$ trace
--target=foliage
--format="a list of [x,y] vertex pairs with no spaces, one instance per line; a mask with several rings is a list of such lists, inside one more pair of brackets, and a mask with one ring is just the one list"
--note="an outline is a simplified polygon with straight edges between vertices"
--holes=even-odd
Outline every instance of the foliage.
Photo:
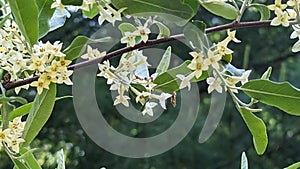
[[[208,85],[207,90],[209,94],[214,91],[221,93],[228,92],[231,97],[236,108],[240,113],[253,137],[253,141],[256,152],[260,155],[264,154],[267,149],[268,142],[267,129],[263,121],[264,110],[260,108],[261,103],[278,108],[289,115],[298,115],[299,89],[286,82],[277,82],[271,81],[271,69],[267,70],[261,78],[248,81],[251,71],[236,68],[233,54],[235,50],[229,47],[230,42],[241,43],[236,37],[236,28],[250,25],[257,26],[268,23],[274,26],[290,26],[295,30],[291,35],[292,39],[299,38],[299,27],[297,23],[299,19],[299,3],[288,1],[286,5],[278,1],[269,6],[259,3],[253,3],[247,0],[226,2],[217,0],[209,1],[190,1],[178,0],[171,3],[161,0],[154,0],[124,1],[114,0],[110,3],[104,0],[90,1],[78,1],[66,2],[58,0],[53,2],[48,0],[42,1],[12,1],[8,0],[8,5],[2,2],[2,17],[3,27],[1,31],[1,53],[3,57],[0,68],[4,71],[1,101],[1,122],[0,139],[3,149],[11,159],[16,168],[42,168],[32,153],[36,150],[27,148],[30,144],[34,144],[34,140],[50,117],[55,103],[57,84],[73,85],[70,78],[75,67],[82,67],[98,63],[100,72],[98,76],[107,78],[107,84],[111,85],[110,90],[114,90],[119,94],[111,102],[111,106],[120,104],[129,107],[129,100],[134,100],[139,107],[141,116],[153,116],[158,105],[165,110],[171,109],[165,102],[170,99],[176,107],[176,93],[187,87],[189,91],[192,83],[206,81]],[[69,6],[76,6],[90,19],[95,18],[99,12],[98,22],[100,26],[107,21],[114,26],[117,22],[122,21],[121,14],[133,16],[136,24],[124,22],[118,26],[122,36],[119,40],[125,47],[111,52],[94,49],[88,44],[108,42],[109,38],[91,39],[84,36],[77,36],[69,46],[63,49],[60,42],[39,42],[41,38],[62,26],[69,14],[67,10]],[[171,31],[164,21],[171,22],[185,28],[179,36],[185,39],[193,50],[188,52],[192,59],[187,59],[178,67],[169,68],[174,47],[170,46],[166,48],[158,67],[153,75],[149,68],[149,64],[142,48],[155,44],[162,43],[161,39],[172,41]],[[230,24],[210,28],[211,32],[216,32],[227,29],[227,35],[222,41],[219,37],[216,43],[210,44],[206,33],[208,22],[194,21],[192,25],[187,24],[197,13],[202,7],[213,14],[229,20],[235,20]],[[28,89],[29,85],[37,88],[37,93],[33,102],[25,104],[23,97],[7,97],[7,90],[14,88],[17,96],[21,88]],[[260,12],[260,19],[251,23],[240,22],[248,8],[253,8]],[[59,151],[57,156],[58,168],[65,168],[64,151]],[[247,159],[243,152],[241,168],[248,168]],[[122,55],[115,67],[111,62],[112,57]],[[80,57],[86,61],[71,65],[71,61]],[[292,47],[293,52],[299,52],[299,40]],[[154,25],[159,29],[159,35],[151,35]],[[274,11],[275,17],[270,22],[263,22],[270,18],[270,11]],[[17,107],[11,103],[17,102],[24,105]],[[21,121],[22,115],[27,117],[25,121]],[[296,167],[297,163],[287,168]],[[249,102],[244,101],[247,95]],[[130,91],[132,95],[128,95],[126,91]],[[11,77],[6,80],[5,75]],[[87,48],[86,54],[82,52]],[[241,95],[241,91],[247,94]]]

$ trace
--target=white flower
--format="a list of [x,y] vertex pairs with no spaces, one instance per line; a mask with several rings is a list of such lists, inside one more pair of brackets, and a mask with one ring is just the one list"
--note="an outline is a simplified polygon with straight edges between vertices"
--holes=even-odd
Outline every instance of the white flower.
[[153,116],[153,108],[158,104],[154,102],[147,102],[145,105],[145,107],[143,111],[142,112],[143,116],[144,115],[148,114],[149,116]]
[[98,5],[99,10],[100,12],[100,16],[98,17],[98,21],[99,25],[102,25],[105,20],[106,20],[111,23],[114,22],[113,18],[110,13],[110,11],[106,10],[100,5]]
[[19,153],[20,148],[19,145],[19,144],[24,142],[26,141],[22,138],[20,138],[16,136],[12,138],[8,141],[10,142],[7,142],[8,146],[11,147],[14,152]]
[[285,11],[283,11],[279,8],[275,8],[275,11],[276,17],[272,20],[270,25],[277,26],[281,25],[285,27],[288,27],[289,25],[289,16],[287,12]]
[[139,102],[143,104],[144,104],[145,100],[145,98],[150,96],[152,94],[148,92],[143,92],[145,91],[137,93],[136,99],[135,99],[137,104]]
[[228,35],[226,39],[229,41],[234,41],[235,43],[239,43],[242,42],[235,37],[236,34],[236,30],[232,31],[231,32],[228,28],[227,30],[227,35]]
[[111,22],[113,26],[115,22],[116,21],[122,21],[121,14],[126,8],[122,8],[117,11],[110,6],[111,5],[105,4],[105,7],[111,12],[113,16],[112,17],[112,22]]
[[125,34],[125,36],[121,38],[121,43],[125,43],[130,44],[128,45],[132,47],[135,46],[136,41],[135,40],[136,35],[134,33],[128,32],[123,33]]
[[221,79],[212,77],[208,77],[207,80],[206,80],[209,85],[208,89],[208,93],[210,93],[214,90],[215,90],[220,93],[222,93],[222,89],[221,84],[222,83]]
[[223,57],[219,54],[215,54],[213,51],[209,50],[208,51],[208,58],[205,59],[204,64],[205,65],[207,66],[210,65],[214,68],[217,69],[219,69],[219,65],[218,60],[219,62],[222,58]]
[[92,49],[92,47],[88,45],[87,49],[87,53],[81,56],[82,59],[86,59],[90,60],[96,58],[104,57],[106,54],[106,52],[103,52],[99,53],[101,52],[97,49]]
[[148,40],[148,34],[152,33],[151,32],[150,29],[144,26],[140,26],[136,28],[138,29],[132,33],[136,35],[136,36],[140,36],[143,42],[147,42]]
[[65,7],[61,2],[61,0],[54,0],[56,1],[52,3],[51,8],[59,8],[61,14],[64,14]]
[[156,99],[158,99],[160,104],[163,109],[166,109],[166,105],[165,101],[173,95],[166,93],[162,93],[159,95],[151,94],[151,96],[149,97]]
[[72,81],[70,79],[71,74],[72,76],[73,71],[71,70],[64,70],[66,71],[62,71],[58,73],[57,77],[57,81],[55,81],[59,84],[62,84],[63,83],[67,85],[73,85]]
[[128,96],[121,94],[117,96],[114,102],[114,106],[115,105],[122,103],[124,106],[129,107],[129,102],[128,101],[130,98]]
[[192,73],[187,76],[185,76],[181,74],[176,75],[176,77],[180,79],[181,81],[179,88],[182,89],[186,87],[188,87],[188,89],[189,91],[191,86],[190,82],[193,77],[194,77],[194,73]]
[[199,58],[194,58],[191,63],[187,66],[189,69],[194,70],[194,76],[197,78],[201,77],[203,71],[208,70],[208,65],[205,64],[204,61],[202,57],[197,57]]

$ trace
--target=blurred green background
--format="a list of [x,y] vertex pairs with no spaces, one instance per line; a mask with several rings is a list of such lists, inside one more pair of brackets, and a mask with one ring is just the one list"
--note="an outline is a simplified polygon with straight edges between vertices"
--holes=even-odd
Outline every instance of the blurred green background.
[[[96,169],[103,167],[110,169],[229,169],[236,169],[240,167],[240,157],[243,151],[246,152],[251,169],[282,168],[300,160],[300,118],[286,114],[277,109],[266,106],[263,107],[264,111],[258,114],[265,122],[268,130],[269,144],[266,153],[261,156],[257,155],[254,149],[251,135],[239,114],[228,97],[225,110],[220,123],[218,127],[210,139],[202,144],[198,143],[198,137],[206,118],[210,102],[210,98],[205,89],[206,83],[199,83],[201,99],[201,109],[195,124],[186,138],[170,151],[154,157],[142,159],[136,159],[120,157],[105,151],[90,140],[81,127],[76,116],[73,106],[72,99],[66,99],[56,102],[54,113],[31,146],[41,149],[35,153],[45,169],[56,168],[55,153],[63,148],[66,156],[66,168],[71,169],[79,169],[83,168]],[[300,58],[298,53],[291,53],[291,47],[294,41],[289,39],[289,35],[293,31],[289,28],[273,27],[240,28],[237,32],[237,37],[242,40],[242,44],[229,44],[234,51],[233,64],[238,67],[253,70],[251,77],[257,79],[269,66],[273,66],[273,73],[270,80],[279,81],[289,81],[295,86],[300,88]],[[48,40],[52,42],[60,40],[64,43],[64,47],[68,46],[74,37],[81,35],[89,36],[99,29],[97,25],[97,18],[91,20],[83,18],[80,12],[75,12],[63,27],[43,38],[44,42]],[[106,99],[101,110],[111,126],[125,134],[138,137],[145,134],[149,126],[137,124],[130,122],[117,113],[112,106],[112,99]],[[162,132],[171,125],[178,114],[169,111],[161,117],[159,125],[151,125],[150,130]],[[209,27],[229,22],[215,17],[200,8],[199,13],[194,19],[205,21]],[[97,98],[112,98],[104,79],[98,79],[96,83],[98,87]],[[0,156],[0,169],[12,168],[12,164],[2,152]],[[60,85],[58,89],[58,96],[72,95],[72,88]],[[209,34],[210,41],[216,42],[226,36],[226,31]],[[259,19],[259,13],[252,10],[246,12],[245,21]],[[30,100],[32,100],[28,92],[21,92]],[[188,54],[182,54],[183,59]]]

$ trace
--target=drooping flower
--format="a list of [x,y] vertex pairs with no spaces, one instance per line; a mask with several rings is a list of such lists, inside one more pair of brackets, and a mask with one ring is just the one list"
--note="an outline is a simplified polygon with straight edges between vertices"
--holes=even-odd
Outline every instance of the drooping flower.
[[129,102],[128,101],[130,98],[128,96],[121,94],[117,96],[114,102],[114,105],[120,104],[120,103],[127,107],[129,107]]
[[192,73],[187,76],[185,76],[181,74],[177,74],[176,77],[180,79],[181,81],[179,88],[180,89],[184,89],[182,88],[188,87],[188,90],[190,90],[191,86],[190,82],[193,77],[195,76],[194,73]]
[[166,93],[162,93],[159,95],[151,94],[150,97],[156,99],[160,100],[159,101],[159,103],[163,109],[166,109],[166,105],[165,101],[173,95]]
[[220,93],[222,93],[222,88],[221,83],[222,85],[222,80],[219,78],[212,77],[208,77],[206,81],[209,85],[208,88],[208,93],[210,93],[214,90],[215,90]]
[[144,115],[148,114],[149,116],[153,116],[154,112],[153,114],[153,109],[156,105],[157,107],[157,103],[153,102],[147,102],[145,105],[145,107],[143,111],[142,112],[143,116]]

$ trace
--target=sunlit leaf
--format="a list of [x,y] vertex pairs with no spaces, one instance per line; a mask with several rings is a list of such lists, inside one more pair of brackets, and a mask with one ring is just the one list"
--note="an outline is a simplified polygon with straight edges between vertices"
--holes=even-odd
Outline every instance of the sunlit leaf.
[[171,53],[172,48],[169,46],[165,52],[156,70],[156,72],[158,75],[163,73],[167,71],[170,64],[171,57],[172,51]]
[[259,101],[264,103],[278,108],[289,114],[298,116],[300,115],[300,111],[299,107],[300,103],[300,90],[296,88],[289,83],[288,82],[278,83],[267,80],[253,80],[248,82],[242,86],[242,90],[248,95],[253,98]]
[[170,36],[170,32],[169,28],[160,22],[155,22],[155,23],[159,29],[159,36],[158,34],[157,39],[166,38]]
[[254,3],[249,6],[252,7],[256,9],[256,10],[260,12],[261,17],[260,19],[261,21],[266,20],[268,20],[270,17],[270,11],[267,7],[266,5],[257,3]]
[[98,5],[94,5],[91,7],[93,8],[89,7],[90,9],[89,11],[83,10],[82,13],[90,19],[92,19],[97,15],[99,14],[99,10],[97,6]]
[[30,144],[45,124],[49,118],[52,112],[54,106],[56,93],[56,84],[52,84],[49,86],[49,90],[44,89],[43,92],[39,95],[37,95],[29,112],[29,114],[26,120],[26,123],[22,137],[25,141],[25,143],[23,143],[23,146],[26,146]]
[[117,8],[119,9],[124,7],[128,8],[123,12],[126,14],[134,16],[155,16],[153,15],[159,16],[169,21],[174,22],[180,25],[183,25],[189,21],[196,13],[199,6],[199,2],[195,0],[172,0],[171,4],[170,1],[160,0],[125,0],[127,1],[121,0],[112,0],[112,4]]
[[205,8],[205,9],[214,14],[218,16],[222,17],[226,19],[232,20],[236,19],[238,15],[238,11],[235,7],[230,4],[223,1],[213,0],[211,1],[205,1],[200,4]]
[[36,1],[38,6],[39,11],[38,15],[39,21],[39,38],[40,38],[44,36],[49,32],[50,28],[50,24],[49,24],[52,17],[55,11],[55,9],[51,9],[51,5],[53,2],[53,0],[38,0]]
[[264,123],[261,119],[257,117],[250,111],[244,108],[238,108],[239,111],[245,122],[253,137],[253,142],[256,152],[260,155],[264,153],[267,147],[268,141],[267,133],[265,124]]
[[28,151],[28,149],[27,148],[23,148],[20,150],[20,154],[22,155],[26,154],[23,159],[27,165],[30,169],[42,169],[38,162],[34,156],[32,152]]
[[136,29],[136,27],[130,23],[121,23],[118,27],[118,28],[121,32],[124,37],[125,33],[126,32],[134,32]]
[[31,45],[35,44],[37,42],[39,35],[39,27],[38,12],[38,8],[36,4],[36,0],[8,0],[10,6],[14,17],[19,27],[27,42]]
[[284,168],[285,169],[299,169],[300,167],[300,162],[296,162],[298,163],[295,163],[289,166]]

